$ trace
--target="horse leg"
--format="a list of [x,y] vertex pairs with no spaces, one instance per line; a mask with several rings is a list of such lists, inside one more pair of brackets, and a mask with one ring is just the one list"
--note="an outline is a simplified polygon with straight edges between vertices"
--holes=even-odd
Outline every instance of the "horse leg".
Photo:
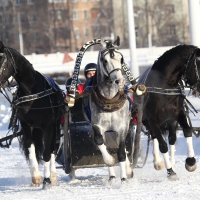
[[[127,178],[129,179],[133,177],[133,171],[131,165],[131,164],[127,155],[127,152],[126,155],[126,161],[125,162],[126,166],[126,170]],[[126,151],[126,150],[125,149],[125,151]]]
[[154,160],[153,158],[154,168],[157,170],[161,170],[164,166],[164,164],[160,156],[159,145],[156,134],[155,133],[157,132],[152,132],[151,128],[148,122],[149,121],[145,121],[146,127],[148,131],[149,129],[149,133],[151,134],[153,141],[153,154]]
[[52,153],[51,149],[53,134],[54,131],[53,126],[49,126],[48,128],[44,130],[44,145],[45,147],[43,155],[44,165],[44,176],[43,185],[43,189],[47,189],[51,187],[52,183],[51,184],[50,174],[51,176],[50,167],[50,162],[51,158],[55,160],[55,157],[50,154]]
[[36,157],[35,151],[35,147],[33,143],[32,145],[31,143],[30,148],[28,148],[29,152],[30,169],[31,177],[32,177],[31,180],[31,186],[36,186],[40,185],[40,184],[42,181],[41,175],[38,167],[38,163]]
[[196,159],[194,157],[194,152],[192,140],[192,127],[189,126],[187,116],[182,112],[179,116],[179,117],[178,121],[180,125],[183,129],[184,135],[186,139],[187,149],[187,153],[188,157],[186,159],[185,168],[190,172],[194,171],[195,169],[196,171]]
[[106,165],[110,167],[110,166],[114,166],[115,162],[115,161],[114,157],[109,154],[106,147],[104,143],[103,137],[101,133],[102,133],[102,131],[98,125],[95,124],[91,127],[93,128],[94,136],[94,141],[95,143],[98,147],[102,154],[103,158],[104,161]]
[[176,168],[175,167],[175,145],[174,145],[176,141],[177,137],[176,136],[177,125],[177,121],[172,121],[169,127],[169,132],[168,139],[170,147],[170,158],[172,166],[172,169]]
[[160,156],[159,150],[159,146],[157,138],[154,138],[153,141],[153,153],[154,161],[153,159],[154,167],[156,170],[161,170],[164,166],[164,164]]
[[125,150],[125,141],[120,141],[119,146],[119,148],[117,154],[120,166],[120,174],[121,180],[122,182],[126,181],[127,177],[126,170],[126,164],[127,156]]
[[60,118],[55,125],[54,128],[53,136],[51,142],[51,152],[50,167],[50,177],[51,183],[53,186],[57,185],[56,169],[55,162],[55,156],[54,152],[56,149],[56,144],[57,134],[60,134]]
[[108,167],[109,175],[109,182],[113,183],[115,181],[116,177],[116,176],[115,172],[114,167]]
[[[167,170],[167,176],[169,179],[170,180],[176,180],[178,179],[176,173],[173,171],[171,162],[170,161],[169,157],[168,148],[166,142],[165,142],[161,133],[161,131],[158,125],[154,123],[154,127],[153,124],[153,122],[148,124],[151,126],[152,133],[156,134],[158,140],[159,148],[159,149],[163,156],[165,164],[165,166]],[[154,142],[156,142],[155,137],[154,138]]]
[[[133,177],[133,172],[130,161],[129,160],[126,154],[126,162],[125,160],[126,171],[127,177],[128,179]],[[113,183],[115,181],[116,177],[114,169],[114,167],[108,167],[109,173],[109,182]]]
[[[165,141],[162,139],[164,138],[160,139],[159,144],[160,144],[160,141],[166,144],[166,147],[163,148],[163,145],[160,145],[159,146],[160,151],[162,152],[165,164],[165,166],[167,170],[167,175],[168,179],[174,181],[178,180],[178,178],[176,174],[172,168],[172,164],[170,159],[169,156],[167,145]],[[167,151],[165,150],[166,148],[167,150]]]
[[56,169],[55,162],[55,154],[53,153],[51,154],[50,165],[50,176],[51,184],[53,185],[57,185]]
[[56,169],[55,162],[55,154],[52,153],[51,156],[51,158],[49,162],[44,162],[44,174],[43,189],[47,189],[48,187],[52,185],[53,186],[57,185]]
[[24,150],[26,157],[29,161],[29,166],[31,177],[31,186],[39,186],[42,181],[41,175],[38,166],[38,162],[36,156],[35,145],[35,141],[33,144],[34,136],[33,138],[34,132],[35,130],[31,127],[22,121],[20,121],[22,127],[22,131],[24,132],[23,138],[22,142],[23,141],[21,145]]
[[97,145],[100,150],[102,154],[103,158],[104,161],[107,166],[114,166],[115,162],[115,161],[114,157],[109,154],[105,145],[103,144],[99,145]]
[[175,168],[175,145],[170,145],[170,159],[173,171]]

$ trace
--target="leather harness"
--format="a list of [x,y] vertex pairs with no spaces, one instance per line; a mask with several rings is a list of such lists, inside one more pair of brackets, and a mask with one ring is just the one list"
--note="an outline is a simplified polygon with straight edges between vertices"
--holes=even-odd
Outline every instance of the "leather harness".
[[115,97],[114,97],[111,99],[104,97],[99,91],[97,86],[96,89],[92,91],[91,98],[92,96],[92,100],[96,105],[98,107],[102,110],[108,112],[113,112],[118,110],[123,107],[124,104],[127,99],[127,95],[123,92],[125,91],[118,91],[118,92]]

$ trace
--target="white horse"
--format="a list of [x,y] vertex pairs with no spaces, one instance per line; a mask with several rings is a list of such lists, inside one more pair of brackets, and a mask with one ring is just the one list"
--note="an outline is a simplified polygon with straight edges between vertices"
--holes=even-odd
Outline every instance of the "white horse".
[[102,154],[104,162],[109,168],[109,180],[115,180],[116,176],[113,167],[111,167],[115,165],[115,160],[113,156],[108,152],[105,140],[105,132],[109,130],[116,132],[116,137],[114,142],[116,142],[119,148],[118,149],[117,155],[120,167],[121,178],[122,182],[129,178],[133,177],[133,173],[131,165],[126,152],[125,143],[126,135],[128,131],[130,119],[130,115],[129,102],[125,93],[124,92],[124,78],[122,74],[122,68],[123,58],[122,54],[118,50],[119,42],[119,38],[113,43],[101,40],[100,46],[101,45],[98,57],[98,65],[96,74],[94,78],[93,85],[97,85],[97,87],[93,87],[91,96],[89,94],[89,104],[91,111],[91,123],[94,141],[94,142],[98,147]]

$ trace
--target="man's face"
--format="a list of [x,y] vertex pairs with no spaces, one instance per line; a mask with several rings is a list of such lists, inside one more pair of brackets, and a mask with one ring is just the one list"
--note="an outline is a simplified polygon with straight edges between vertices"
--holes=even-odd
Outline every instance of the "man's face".
[[94,70],[90,70],[92,71],[88,71],[87,74],[87,78],[89,78],[93,76],[94,76],[96,71]]

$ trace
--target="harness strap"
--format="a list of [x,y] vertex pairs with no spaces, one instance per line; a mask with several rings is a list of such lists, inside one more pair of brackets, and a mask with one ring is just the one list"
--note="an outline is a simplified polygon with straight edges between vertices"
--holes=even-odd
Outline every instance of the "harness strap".
[[154,93],[166,95],[178,95],[183,94],[183,91],[180,89],[166,89],[154,87],[146,87],[146,92],[149,93]]
[[[12,60],[9,59],[10,62],[14,69],[15,73],[12,75],[15,76],[17,74],[16,65],[15,61],[12,54],[9,49],[9,48],[6,47],[5,49],[8,53],[9,52],[11,59]],[[6,55],[7,55],[7,54],[6,53]]]
[[22,104],[20,103],[31,101],[47,96],[55,93],[51,87],[50,89],[40,92],[36,94],[26,96],[22,97],[19,98],[14,101],[14,104],[17,105]]
[[93,92],[91,91],[83,91],[82,93],[78,94],[76,94],[75,99],[78,99],[84,97],[82,96],[87,96],[91,94]]
[[7,61],[7,57],[5,53],[0,53],[0,56],[4,57],[4,60],[1,66],[0,70],[0,74],[2,77],[3,72],[5,69],[5,68]]
[[97,90],[93,90],[91,96],[92,96],[92,100],[96,105],[98,107],[102,110],[108,112],[113,112],[118,110],[123,107],[124,104],[127,99],[127,95],[123,92],[125,91],[118,92],[114,98],[110,99],[108,99],[101,95],[99,91],[98,92],[98,88]]
[[191,103],[186,97],[184,94],[183,96],[189,106],[197,113],[198,113],[198,112]]
[[[0,147],[3,148],[9,148],[11,144],[13,139],[16,137],[22,136],[23,134],[22,130],[21,132],[15,132],[11,135],[1,138],[0,139]],[[6,144],[3,144],[3,142],[6,142]]]

